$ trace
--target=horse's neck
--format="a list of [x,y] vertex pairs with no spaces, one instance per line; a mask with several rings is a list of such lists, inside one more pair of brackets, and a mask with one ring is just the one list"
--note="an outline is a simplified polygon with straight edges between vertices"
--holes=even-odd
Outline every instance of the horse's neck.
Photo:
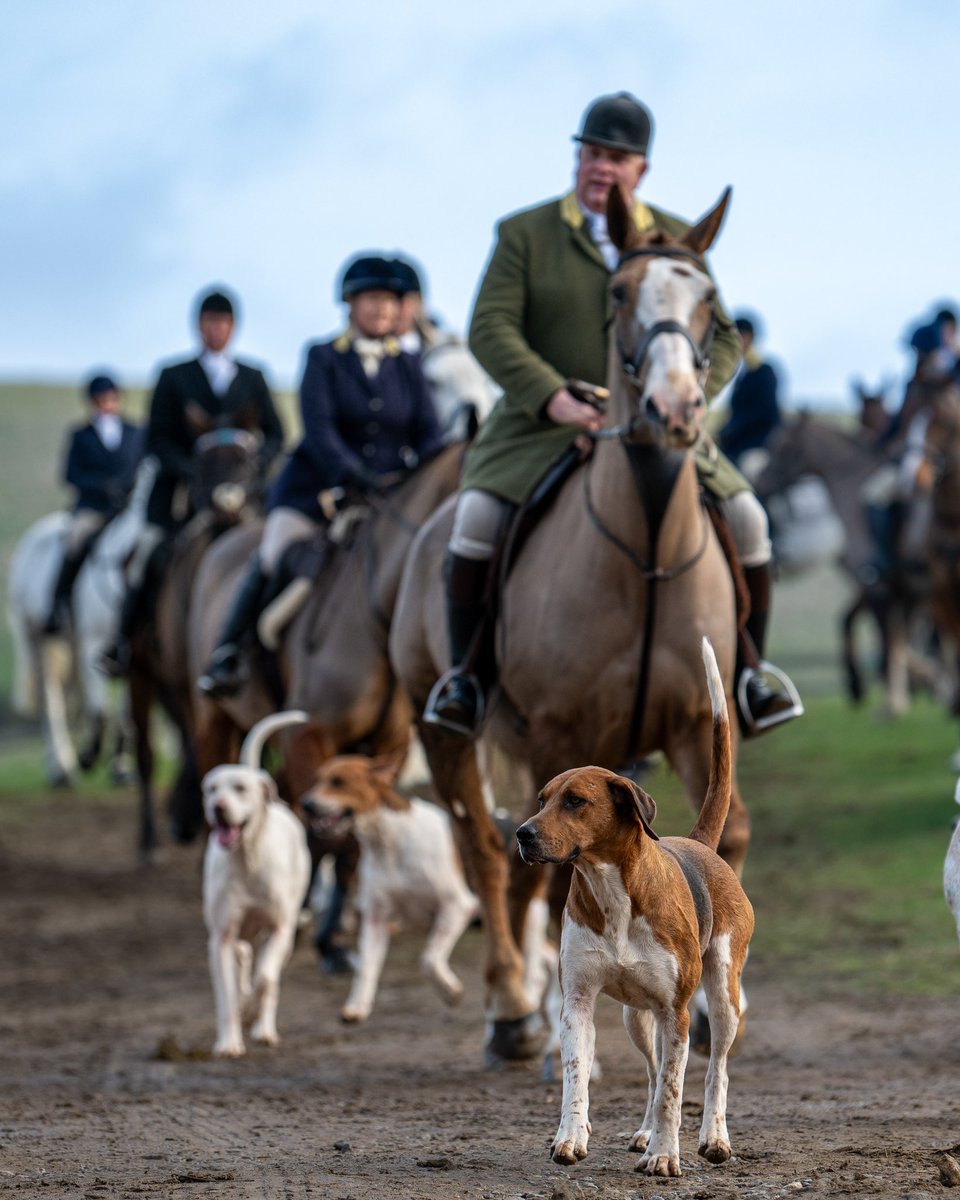
[[848,492],[852,481],[859,485],[882,463],[882,457],[878,451],[843,435],[840,431],[822,427],[823,431],[818,443],[810,446],[808,467],[811,473],[821,476],[832,496],[835,489],[839,492]]
[[603,541],[616,562],[626,562],[630,556],[615,545],[611,535],[647,566],[669,569],[690,555],[702,536],[698,481],[692,456],[689,452],[669,450],[651,443],[624,445],[614,442],[601,442],[589,467],[590,514],[586,505],[581,506],[584,519],[594,526],[599,522],[605,534]]
[[440,504],[456,490],[463,447],[461,443],[446,448],[421,470],[369,525],[367,535],[372,544],[374,571],[372,582],[372,596],[381,614],[387,618],[392,612],[406,555],[413,536]]

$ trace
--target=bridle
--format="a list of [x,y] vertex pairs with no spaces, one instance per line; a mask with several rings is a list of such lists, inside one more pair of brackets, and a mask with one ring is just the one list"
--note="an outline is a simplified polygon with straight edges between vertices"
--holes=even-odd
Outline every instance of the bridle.
[[[716,326],[716,308],[711,304],[710,322],[702,342],[697,342],[686,325],[671,319],[659,321],[644,329],[632,355],[624,349],[618,331],[616,335],[616,346],[622,368],[628,379],[635,387],[641,388],[643,379],[643,367],[653,341],[659,336],[665,334],[678,334],[688,342],[693,353],[694,363],[702,383],[710,369],[712,347]],[[703,274],[708,274],[706,266],[701,256],[683,247],[659,246],[647,246],[628,251],[620,256],[617,267],[618,272],[627,262],[640,257],[660,257],[690,260]]]

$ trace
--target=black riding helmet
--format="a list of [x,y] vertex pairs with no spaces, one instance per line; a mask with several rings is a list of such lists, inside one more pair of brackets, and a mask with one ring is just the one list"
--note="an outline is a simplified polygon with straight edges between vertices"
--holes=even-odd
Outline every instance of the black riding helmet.
[[399,296],[403,294],[405,288],[393,261],[379,255],[362,255],[351,260],[343,272],[340,291],[342,301],[348,301],[360,293],[368,291],[387,291]]
[[585,112],[580,133],[574,136],[574,140],[603,147],[646,156],[652,139],[653,121],[650,113],[642,103],[629,93],[621,92],[616,94],[598,98]]

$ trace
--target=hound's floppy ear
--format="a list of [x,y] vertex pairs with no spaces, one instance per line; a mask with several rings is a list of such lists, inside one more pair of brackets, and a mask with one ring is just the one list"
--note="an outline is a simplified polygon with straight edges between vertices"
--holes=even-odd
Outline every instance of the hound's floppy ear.
[[648,837],[656,841],[659,837],[652,828],[652,824],[656,817],[656,804],[652,797],[641,787],[627,778],[617,777],[608,784],[618,800],[627,805],[632,815],[639,821]]
[[376,780],[391,787],[395,784],[403,768],[408,752],[408,746],[404,745],[390,753],[370,759],[370,767],[371,773]]
[[268,803],[272,801],[279,802],[279,794],[277,784],[271,775],[264,770],[259,773],[260,782],[263,793],[264,802]]

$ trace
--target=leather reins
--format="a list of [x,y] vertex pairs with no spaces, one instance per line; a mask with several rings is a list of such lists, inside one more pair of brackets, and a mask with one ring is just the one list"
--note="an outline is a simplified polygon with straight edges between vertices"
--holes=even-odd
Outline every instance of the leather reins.
[[[625,555],[649,585],[648,590],[637,683],[625,751],[626,765],[632,765],[631,758],[641,733],[646,709],[650,675],[650,653],[656,616],[657,584],[674,580],[695,566],[705,552],[709,541],[710,520],[701,505],[702,535],[699,546],[689,558],[671,569],[656,565],[656,547],[660,522],[650,520],[651,561],[646,562],[604,523],[594,507],[590,491],[590,465],[584,473],[584,501],[588,516],[601,535]],[[697,343],[686,325],[672,319],[655,322],[644,330],[632,355],[626,352],[617,331],[615,342],[622,369],[629,382],[638,389],[642,386],[644,365],[653,341],[662,334],[678,334],[687,340],[693,352],[695,366],[702,379],[709,372],[710,357],[716,326],[716,310],[711,305],[710,321],[703,342]],[[685,259],[693,262],[702,272],[707,273],[705,264],[699,255],[683,247],[648,246],[625,252],[618,261],[618,271],[626,262],[639,257],[664,257]],[[624,425],[598,431],[593,436],[595,440],[619,440],[628,454],[639,417],[634,417]],[[650,511],[642,489],[637,487],[649,519]]]

